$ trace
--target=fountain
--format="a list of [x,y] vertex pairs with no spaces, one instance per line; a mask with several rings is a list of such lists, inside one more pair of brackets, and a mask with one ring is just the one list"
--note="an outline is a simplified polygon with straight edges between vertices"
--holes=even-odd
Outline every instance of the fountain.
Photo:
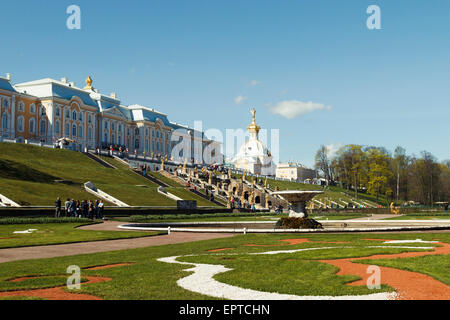
[[307,191],[289,190],[287,191],[282,191],[274,192],[273,195],[278,195],[285,199],[291,206],[291,210],[289,216],[291,218],[307,218],[308,216],[306,210],[306,203],[311,200],[317,195],[325,193],[322,191]]

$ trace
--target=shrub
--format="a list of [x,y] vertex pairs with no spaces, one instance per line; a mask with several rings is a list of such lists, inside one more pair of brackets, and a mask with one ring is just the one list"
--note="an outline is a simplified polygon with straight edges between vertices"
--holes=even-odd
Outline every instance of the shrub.
[[84,218],[69,218],[71,217],[56,218],[42,217],[34,218],[28,217],[30,218],[0,218],[0,225],[24,224],[40,224],[63,223],[90,223],[94,222],[90,219]]

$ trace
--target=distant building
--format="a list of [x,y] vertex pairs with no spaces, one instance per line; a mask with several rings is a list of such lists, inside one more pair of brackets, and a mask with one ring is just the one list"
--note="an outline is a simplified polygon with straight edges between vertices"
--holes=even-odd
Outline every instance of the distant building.
[[235,157],[231,160],[231,164],[237,169],[242,170],[248,173],[265,176],[275,176],[276,166],[273,161],[272,156],[269,150],[262,141],[259,140],[258,135],[261,128],[256,123],[255,116],[256,112],[254,108],[252,110],[252,122],[247,129],[250,135],[249,140],[241,146],[239,151]]
[[276,173],[276,177],[282,179],[286,179],[292,181],[303,182],[307,179],[312,179],[316,178],[317,174],[317,170],[307,168],[297,163],[287,162],[289,163],[281,163],[277,165]]

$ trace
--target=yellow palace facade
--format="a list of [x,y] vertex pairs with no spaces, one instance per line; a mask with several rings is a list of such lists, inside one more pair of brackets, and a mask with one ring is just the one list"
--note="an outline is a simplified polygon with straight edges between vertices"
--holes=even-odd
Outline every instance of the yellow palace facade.
[[[11,85],[11,77],[8,73],[6,77],[0,77],[0,111],[1,117],[0,130],[2,139],[9,139],[18,142],[39,142],[47,144],[54,144],[60,139],[65,138],[71,141],[69,148],[78,151],[83,151],[87,149],[106,148],[113,146],[128,149],[130,153],[165,156],[170,157],[172,149],[180,139],[188,137],[191,158],[201,153],[206,146],[210,148],[219,148],[218,143],[207,139],[202,132],[198,132],[188,127],[169,121],[166,115],[152,108],[139,105],[123,106],[114,93],[108,96],[102,94],[92,86],[92,79],[88,77],[85,88],[77,88],[74,83],[68,81],[64,78],[59,81],[49,78]],[[179,136],[175,139],[171,138],[174,134]]]

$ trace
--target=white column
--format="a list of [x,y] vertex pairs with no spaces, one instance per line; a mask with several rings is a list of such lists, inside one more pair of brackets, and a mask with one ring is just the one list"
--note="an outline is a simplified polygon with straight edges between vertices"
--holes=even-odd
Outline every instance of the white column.
[[16,98],[14,94],[11,99],[10,108],[11,106],[11,112],[10,123],[11,121],[10,130],[10,138],[13,139],[15,138],[15,106]]

